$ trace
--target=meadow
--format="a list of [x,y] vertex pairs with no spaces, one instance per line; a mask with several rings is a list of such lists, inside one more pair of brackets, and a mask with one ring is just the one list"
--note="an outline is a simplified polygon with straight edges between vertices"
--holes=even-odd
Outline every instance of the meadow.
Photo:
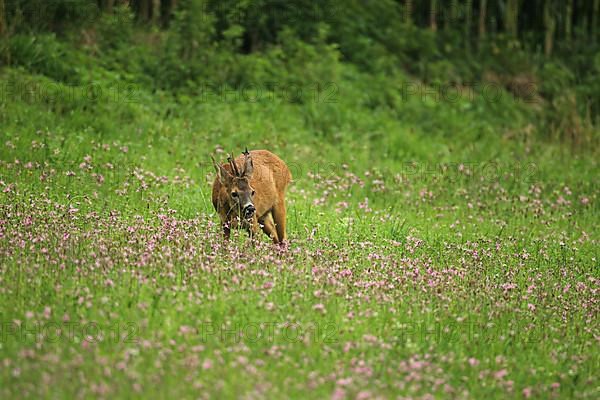
[[[350,64],[339,63],[331,81],[307,75],[294,86],[284,79],[276,89],[267,78],[251,80],[253,87],[229,87],[207,80],[204,92],[175,92],[159,88],[128,70],[126,52],[118,59],[67,45],[52,36],[32,41],[22,64],[2,67],[0,77],[0,398],[160,398],[505,399],[510,398],[591,399],[600,397],[599,252],[598,130],[583,145],[541,135],[536,122],[545,103],[537,98],[524,99],[497,85],[493,93],[475,90],[449,98],[440,86],[417,84],[401,72],[389,77],[371,75]],[[294,177],[287,196],[289,244],[281,249],[262,236],[253,245],[244,232],[236,232],[225,242],[209,196],[214,175],[210,154],[224,161],[228,152],[239,154],[245,148],[271,150],[287,162]]]
[[[314,135],[306,114],[351,107],[340,82],[338,102],[299,105],[280,100],[226,102],[222,99],[171,107],[171,117],[156,112],[171,100],[136,89],[132,102],[106,98],[69,98],[70,88],[56,83],[54,100],[32,90],[3,103],[1,242],[2,397],[88,398],[93,397],[285,397],[384,398],[393,395],[422,398],[593,398],[597,396],[598,346],[598,165],[591,152],[530,140],[468,110],[474,103],[424,102],[414,95],[407,107],[430,107],[439,116],[405,121],[367,110],[330,137]],[[269,148],[288,162],[295,178],[288,194],[288,249],[278,249],[264,237],[253,247],[243,232],[224,242],[210,199],[213,172],[208,157],[244,148]],[[5,81],[40,89],[47,79],[18,70],[7,70]],[[427,129],[443,118],[464,132],[459,142]],[[472,135],[485,128],[500,132],[475,141]]]

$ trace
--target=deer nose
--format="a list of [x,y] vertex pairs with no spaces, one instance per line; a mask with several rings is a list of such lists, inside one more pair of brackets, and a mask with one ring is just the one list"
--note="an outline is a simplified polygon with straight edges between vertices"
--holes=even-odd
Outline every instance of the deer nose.
[[250,204],[245,207],[244,206],[243,213],[245,218],[247,219],[252,218],[256,210],[253,204]]

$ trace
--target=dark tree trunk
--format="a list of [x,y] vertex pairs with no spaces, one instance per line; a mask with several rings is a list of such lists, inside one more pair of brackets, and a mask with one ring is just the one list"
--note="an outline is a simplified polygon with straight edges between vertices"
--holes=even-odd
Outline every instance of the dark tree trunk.
[[473,0],[466,0],[465,9],[465,21],[464,30],[466,50],[470,50],[471,38],[471,36],[472,12]]
[[130,0],[130,3],[138,19],[143,22],[147,22],[151,19],[151,14],[152,0]]
[[592,24],[591,29],[592,39],[594,43],[598,40],[598,19],[600,12],[600,0],[594,0],[593,6],[592,19]]
[[519,7],[519,0],[508,0],[506,4],[505,17],[504,15],[505,21],[505,29],[508,34],[516,38],[518,35],[518,29]]
[[160,4],[161,0],[152,0],[151,6],[151,17],[152,23],[156,25],[159,21],[161,10]]
[[458,14],[458,0],[451,0],[449,4],[449,9],[445,8],[445,10],[443,5],[440,6],[443,10],[444,30],[449,31],[452,27],[453,23],[456,22]]
[[450,9],[449,14],[450,18],[448,18],[449,21],[447,26],[449,29],[452,28],[452,25],[456,26],[457,20],[458,22],[459,12],[459,7],[458,0],[452,0],[450,4]]
[[7,29],[6,25],[5,8],[4,0],[0,0],[0,37],[4,37],[6,35]]
[[430,7],[430,15],[429,22],[430,28],[433,32],[437,31],[437,20],[436,16],[437,12],[437,0],[431,0]]
[[544,51],[546,56],[551,56],[553,51],[554,39],[555,30],[556,26],[556,22],[554,14],[552,8],[552,0],[546,0],[544,6],[544,20],[545,34]]
[[487,0],[480,0],[479,21],[479,37],[480,41],[485,38],[486,33],[486,29],[487,7]]
[[572,28],[573,6],[573,0],[567,0],[566,5],[565,26],[565,37],[567,42],[570,42],[572,37]]

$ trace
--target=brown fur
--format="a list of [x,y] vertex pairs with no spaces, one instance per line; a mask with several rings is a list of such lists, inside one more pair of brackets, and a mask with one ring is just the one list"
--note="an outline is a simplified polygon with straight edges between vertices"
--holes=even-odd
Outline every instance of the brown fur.
[[[291,174],[286,164],[277,156],[266,150],[255,150],[250,152],[248,156],[242,154],[235,159],[235,165],[241,176],[236,176],[231,164],[215,165],[217,176],[213,184],[212,193],[212,201],[222,223],[225,237],[229,238],[231,228],[241,226],[249,231],[250,235],[254,237],[260,227],[275,243],[281,243],[286,240],[286,218],[285,195],[286,189],[292,178]],[[252,202],[256,210],[252,218],[247,220],[240,216],[241,210],[232,197],[232,192],[239,193],[240,197],[253,191]],[[253,171],[247,176],[243,176],[243,172],[247,169]]]

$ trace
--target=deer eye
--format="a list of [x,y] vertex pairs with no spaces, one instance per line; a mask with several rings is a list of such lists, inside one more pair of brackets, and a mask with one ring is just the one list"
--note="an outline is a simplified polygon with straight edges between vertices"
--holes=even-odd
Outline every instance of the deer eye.
[[237,198],[238,197],[238,193],[236,192],[232,192],[231,195],[232,197]]
[[256,190],[252,190],[252,196],[254,196],[256,192],[254,191]]

